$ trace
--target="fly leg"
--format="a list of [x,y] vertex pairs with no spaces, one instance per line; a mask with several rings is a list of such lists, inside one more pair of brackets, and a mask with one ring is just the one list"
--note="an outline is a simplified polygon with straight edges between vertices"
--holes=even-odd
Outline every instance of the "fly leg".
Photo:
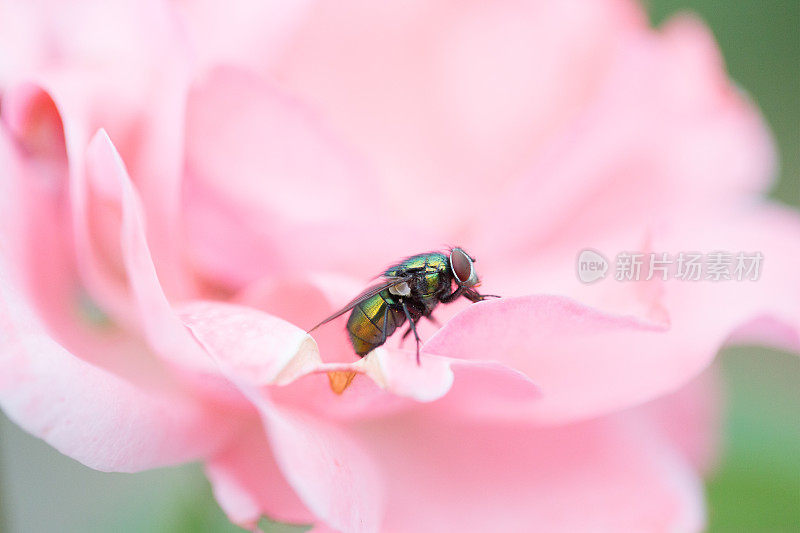
[[[434,326],[438,328],[442,327],[442,323],[437,320],[435,316],[431,315],[421,315],[423,316],[432,322]],[[402,337],[400,337],[400,346],[403,346],[403,342],[411,333],[411,326],[404,332]],[[419,318],[413,323],[419,322]]]
[[[401,299],[401,304],[404,312],[409,322],[409,331],[412,331],[415,337],[416,341],[416,358],[418,366],[421,364],[420,359],[420,353],[419,349],[421,340],[416,330],[415,323],[410,314],[408,308],[404,299]],[[408,335],[408,330],[403,336],[403,338]]]
[[449,293],[450,294],[443,295],[439,297],[439,301],[446,304],[451,302],[458,298],[464,291],[463,287],[459,286],[454,290]]
[[412,331],[410,325],[409,327],[403,334],[401,338],[401,342],[400,345],[402,348],[402,344],[408,336],[409,335],[410,335]]
[[441,328],[442,324],[434,317],[430,314],[424,315],[426,319],[427,319],[437,327]]
[[492,298],[501,298],[501,296],[495,295],[491,295],[481,294],[473,290],[469,289],[464,291],[464,296],[469,300],[474,303],[478,302]]

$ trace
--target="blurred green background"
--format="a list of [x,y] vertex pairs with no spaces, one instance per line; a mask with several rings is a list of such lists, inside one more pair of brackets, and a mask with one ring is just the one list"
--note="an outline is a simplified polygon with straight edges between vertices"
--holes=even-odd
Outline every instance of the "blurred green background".
[[[198,464],[131,475],[97,473],[54,451],[41,441],[25,434],[0,414],[0,530],[17,532],[46,531],[127,531],[144,532],[243,531],[229,524],[214,501],[209,486]],[[728,403],[722,459],[707,483],[710,532],[779,532],[800,531],[800,357],[756,348],[731,348],[717,358],[727,383]],[[781,158],[780,177],[772,196],[798,207],[800,201],[800,0],[649,0],[645,4],[656,27],[676,12],[693,11],[711,27],[724,54],[730,76],[756,100],[776,136]],[[299,531],[303,529],[274,525],[269,531]]]

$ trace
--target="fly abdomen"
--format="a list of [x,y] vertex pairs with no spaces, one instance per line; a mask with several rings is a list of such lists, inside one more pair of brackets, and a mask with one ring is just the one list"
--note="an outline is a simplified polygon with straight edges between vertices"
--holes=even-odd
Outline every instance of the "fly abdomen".
[[386,339],[405,321],[405,316],[402,310],[397,308],[397,303],[388,291],[381,292],[361,302],[354,307],[347,322],[347,329],[355,351],[358,355],[362,357],[375,348],[385,343]]

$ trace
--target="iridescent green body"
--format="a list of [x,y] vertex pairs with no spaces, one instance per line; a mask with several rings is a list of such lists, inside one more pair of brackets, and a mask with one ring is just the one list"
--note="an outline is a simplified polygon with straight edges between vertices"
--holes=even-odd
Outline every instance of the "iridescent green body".
[[445,254],[438,252],[430,252],[410,257],[397,265],[389,268],[383,275],[390,278],[413,275],[414,279],[409,284],[412,296],[422,302],[429,312],[439,303],[438,297],[444,292],[449,292],[453,279],[448,258]]
[[[415,322],[422,316],[428,316],[439,302],[442,295],[450,293],[453,279],[448,258],[445,254],[438,252],[430,252],[410,257],[386,270],[383,275],[388,279],[406,278],[411,293],[405,297],[410,316]],[[356,353],[362,356],[384,343],[389,336],[407,320],[397,290],[387,288],[355,305],[347,322],[347,330]]]

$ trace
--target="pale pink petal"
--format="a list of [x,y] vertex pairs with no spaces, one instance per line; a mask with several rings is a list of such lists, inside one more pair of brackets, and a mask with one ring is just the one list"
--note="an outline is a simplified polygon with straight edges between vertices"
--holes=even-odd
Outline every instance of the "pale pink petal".
[[[164,2],[154,1],[111,3],[93,0],[76,4],[38,0],[33,2],[6,4],[11,13],[12,29],[0,32],[6,49],[16,51],[5,71],[0,64],[0,84],[12,89],[21,82],[32,82],[46,90],[56,102],[63,118],[72,174],[83,172],[82,156],[89,138],[101,127],[107,130],[115,141],[145,199],[145,209],[151,222],[149,230],[156,262],[170,293],[185,291],[186,277],[180,275],[175,246],[179,183],[182,166],[182,131],[189,72],[186,47],[171,10]],[[108,28],[114,28],[114,38],[109,40]]]
[[[316,274],[308,276],[266,277],[249,285],[234,298],[237,303],[256,308],[284,319],[308,331],[362,291],[363,287],[351,277],[326,274]],[[357,360],[344,327],[345,318],[315,329],[312,334],[320,349],[322,360],[326,362],[353,362]]]
[[[0,241],[12,275],[46,327],[48,334],[67,350],[84,360],[107,370],[146,382],[157,381],[164,370],[145,344],[119,327],[94,302],[79,277],[74,256],[62,127],[58,112],[50,96],[35,85],[17,85],[10,93],[3,114],[4,124],[0,125],[0,160],[5,171],[0,182],[0,214]],[[7,133],[13,131],[13,140]]]
[[251,527],[256,524],[262,515],[281,522],[302,523],[312,523],[315,517],[306,509],[286,480],[276,463],[260,421],[254,419],[248,429],[237,437],[236,441],[208,460],[206,466],[206,471],[214,490],[215,497],[225,511],[231,521],[243,527]]
[[361,424],[352,429],[376,457],[389,503],[381,530],[402,533],[424,529],[434,531],[526,531],[537,530],[557,532],[592,531],[700,531],[704,522],[702,482],[684,459],[664,440],[631,415],[547,428],[537,428],[520,422],[475,424],[460,419],[450,420],[434,412],[428,415],[424,411]]
[[[31,225],[36,227],[47,254],[59,260],[60,282],[55,285],[63,290],[63,285],[70,283],[76,286],[69,288],[75,293],[84,290],[87,297],[106,314],[123,321],[128,315],[118,279],[119,265],[114,261],[118,245],[107,229],[111,224],[104,224],[109,219],[113,221],[115,217],[113,210],[103,209],[95,216],[97,232],[94,246],[88,241],[92,229],[83,215],[87,202],[83,178],[85,150],[88,138],[85,110],[74,87],[47,80],[59,89],[53,92],[46,84],[22,83],[11,86],[4,96],[4,121],[22,148],[19,171],[29,175],[38,186],[30,191],[31,201],[47,202],[42,209],[35,209],[23,215],[31,218]],[[38,269],[48,269],[48,261],[41,261],[34,255],[31,262],[39,263]],[[38,239],[26,236],[34,248]],[[47,279],[39,271],[33,280]],[[74,302],[78,295],[73,295],[67,302]],[[80,282],[74,272],[76,268],[80,276]]]
[[[685,382],[709,364],[720,347],[727,343],[758,342],[789,350],[798,350],[800,331],[800,283],[795,271],[800,255],[800,219],[794,211],[768,206],[761,206],[750,209],[724,213],[708,209],[702,216],[687,211],[686,216],[672,223],[669,230],[655,233],[650,245],[651,249],[669,253],[673,260],[678,253],[697,251],[708,254],[720,250],[730,254],[730,272],[733,277],[737,255],[761,253],[763,258],[757,280],[714,280],[684,281],[673,279],[658,283],[657,290],[647,295],[648,282],[621,282],[613,279],[613,272],[604,280],[590,286],[581,283],[574,274],[576,251],[568,255],[565,251],[560,264],[548,263],[547,257],[539,264],[528,264],[528,275],[520,268],[517,283],[501,295],[533,290],[539,287],[575,297],[602,310],[612,310],[645,318],[647,304],[659,306],[664,316],[660,322],[669,328],[664,335],[650,337],[652,341],[641,344],[632,337],[632,342],[619,344],[615,349],[622,362],[632,356],[635,361],[613,369],[621,375],[638,381],[638,365],[653,362],[652,368],[640,367],[650,376],[645,380],[652,388],[651,393],[666,392]],[[528,361],[522,369],[547,392],[547,387]],[[598,352],[588,345],[582,352],[590,370]],[[621,250],[643,250],[632,242]],[[668,364],[672,371],[658,371],[662,364]],[[614,392],[621,394],[624,387],[614,387]],[[632,305],[631,294],[638,300],[638,305]],[[637,395],[628,399],[635,401],[643,399]]]
[[[319,519],[337,530],[360,532],[378,531],[384,505],[383,490],[372,459],[350,435],[340,427],[311,415],[275,405],[258,385],[261,377],[252,373],[241,376],[235,372],[243,366],[219,360],[229,378],[259,411],[278,467],[305,506]],[[256,508],[253,501],[260,489],[256,488],[254,492],[236,495],[236,498],[250,498],[228,503],[239,513],[252,515]]]
[[519,181],[503,192],[495,204],[484,206],[475,227],[478,248],[485,248],[496,256],[533,256],[552,252],[551,247],[569,247],[572,254],[605,239],[641,239],[647,231],[656,231],[689,213],[723,205],[740,205],[768,187],[775,163],[769,134],[757,111],[725,77],[722,62],[706,29],[692,19],[674,21],[663,35],[651,34],[632,37],[626,48],[619,53],[588,108],[558,134],[537,156]]
[[[383,185],[383,201],[389,210],[415,222],[423,218],[434,228],[462,229],[464,207],[487,202],[539,145],[584,106],[623,37],[645,27],[642,15],[628,2],[575,3],[571,2],[495,2],[415,1],[402,4],[358,2],[316,3],[299,27],[280,62],[265,71],[321,109],[343,135],[369,157]],[[409,202],[407,191],[426,191]]]
[[29,164],[34,166],[35,173],[42,176],[38,179],[55,181],[54,188],[64,179],[66,172],[66,154],[64,130],[59,112],[49,94],[33,83],[21,83],[5,90],[3,96],[2,121],[19,143]]
[[16,72],[29,67],[35,58],[39,57],[44,44],[41,40],[37,38],[35,10],[31,3],[15,2],[3,2],[0,6],[0,49],[7,51],[13,50],[14,54],[6,52],[0,56],[0,93],[4,90],[9,79],[13,77]]
[[159,355],[185,369],[213,375],[219,372],[213,362],[191,337],[173,310],[162,289],[152,261],[144,230],[144,217],[138,197],[129,179],[124,165],[105,131],[101,130],[94,138],[88,148],[86,158],[87,190],[96,194],[103,202],[117,213],[108,231],[116,234],[119,244],[118,252],[122,278],[120,282],[122,294],[135,316],[134,326],[141,325],[146,337]]
[[395,258],[397,253],[413,253],[418,247],[437,244],[437,240],[420,238],[422,231],[384,222],[376,200],[378,191],[361,164],[329,133],[320,119],[306,108],[253,75],[232,69],[217,69],[191,91],[187,112],[186,179],[184,186],[185,225],[188,241],[188,251],[198,271],[214,284],[230,289],[238,289],[262,277],[293,274],[299,270],[336,268],[366,276],[379,274],[362,260],[365,252],[373,256],[376,271]]
[[[120,241],[122,214],[114,173],[110,177],[103,174],[106,169],[97,167],[94,161],[86,161],[88,138],[86,111],[79,91],[74,88],[50,81],[57,90],[47,92],[38,85],[26,83],[14,86],[8,93],[8,113],[3,115],[22,146],[24,171],[40,184],[31,191],[32,196],[48,202],[46,209],[34,210],[28,215],[44,234],[53,234],[57,239],[53,242],[42,240],[51,254],[57,251],[64,256],[61,277],[73,278],[76,267],[81,281],[70,279],[75,285],[72,289],[76,294],[69,301],[74,301],[80,291],[116,323],[131,327],[136,325],[136,317],[128,296],[127,276]],[[66,154],[66,165],[58,164],[59,158],[43,153],[35,146],[50,146],[49,151],[58,150]],[[38,239],[30,239],[34,246]]]
[[655,430],[660,432],[700,473],[707,473],[716,465],[722,431],[722,417],[725,405],[725,391],[716,365],[713,365],[676,391],[633,409],[634,413],[641,416],[643,423],[653,424]]
[[72,355],[49,337],[19,293],[12,286],[7,272],[0,273],[0,404],[11,419],[33,434],[42,438],[63,453],[93,468],[128,472],[183,462],[203,457],[213,452],[231,436],[237,421],[222,416],[213,406],[204,405],[184,392],[173,383],[149,383],[145,386],[138,386],[113,373],[94,366]]
[[180,304],[178,312],[183,323],[197,341],[207,352],[224,375],[237,385],[244,384],[254,387],[288,383],[314,368],[319,363],[319,355],[315,342],[306,332],[283,320],[254,309],[232,304],[208,301],[197,301]]
[[[758,343],[800,353],[800,279],[797,275],[797,265],[800,260],[800,214],[795,210],[767,204],[731,212],[707,214],[695,219],[687,217],[671,235],[665,237],[657,246],[662,249],[687,250],[699,250],[709,253],[721,251],[730,255],[729,273],[732,279],[717,281],[706,279],[700,282],[682,283],[670,283],[665,287],[664,304],[671,314],[674,327],[689,335],[720,335],[729,343]],[[758,253],[763,257],[758,268],[758,275],[752,280],[745,271],[741,281],[737,280],[736,266],[739,253],[750,255]],[[698,322],[704,325],[704,332],[697,332],[695,326]]]
[[420,365],[416,363],[416,352],[410,349],[402,350],[381,347],[372,351],[362,360],[368,374],[382,386],[398,395],[409,397],[422,402],[429,402],[440,398],[446,394],[453,385],[454,375],[449,362],[446,358],[436,357],[421,357]]
[[[243,207],[264,208],[274,216],[291,220],[316,221],[342,215],[360,206],[360,202],[371,195],[369,183],[359,172],[358,168],[326,130],[318,117],[299,103],[253,75],[234,69],[217,69],[191,91],[187,114],[187,172],[198,185],[202,185]],[[306,209],[295,209],[302,204]]]
[[728,341],[731,345],[742,344],[749,344],[768,345],[795,353],[800,353],[800,327],[792,325],[775,317],[763,315],[755,318],[738,328],[731,335]]
[[241,2],[236,5],[235,9],[212,0],[190,1],[174,2],[176,11],[180,14],[191,42],[194,60],[201,71],[221,65],[235,65],[256,70],[260,69],[282,50],[289,35],[312,2],[307,0],[288,2],[276,0]]
[[307,415],[263,405],[260,408],[270,442],[278,465],[305,505],[319,518],[334,529],[356,533],[381,531],[380,525],[385,506],[384,489],[372,458],[349,434],[338,427]]
[[35,86],[26,84],[4,94],[2,121],[0,125],[0,163],[4,170],[0,184],[3,188],[0,197],[0,230],[2,234],[2,246],[17,279],[21,280],[39,312],[48,322],[70,315],[67,308],[76,301],[77,276],[70,244],[66,158],[64,135],[58,111],[49,95]]
[[527,406],[532,420],[555,421],[581,418],[608,412],[652,398],[675,388],[700,370],[712,356],[718,344],[705,346],[688,338],[672,336],[666,327],[635,318],[607,314],[562,297],[542,295],[491,300],[472,305],[449,321],[424,347],[424,352],[456,358],[497,361],[522,372],[541,388],[542,400]]
[[469,361],[458,359],[448,359],[451,369],[454,374],[453,385],[446,395],[428,405],[432,412],[439,412],[444,417],[459,417],[476,421],[494,421],[505,420],[528,421],[529,409],[543,397],[540,389],[528,376],[503,364],[490,361]]
[[[378,348],[363,359],[353,363],[320,364],[307,374],[284,386],[269,390],[270,397],[277,403],[299,409],[330,420],[349,421],[380,418],[391,414],[414,409],[420,402],[433,404],[444,416],[468,418],[472,420],[527,419],[532,404],[538,401],[541,395],[538,388],[527,376],[502,364],[484,361],[468,361],[423,354],[421,364],[417,365],[414,351]],[[343,389],[328,378],[332,374],[343,374],[352,376]]]

